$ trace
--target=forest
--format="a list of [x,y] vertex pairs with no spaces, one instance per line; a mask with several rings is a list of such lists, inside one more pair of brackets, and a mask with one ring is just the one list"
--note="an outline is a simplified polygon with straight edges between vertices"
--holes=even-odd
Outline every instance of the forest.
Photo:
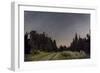
[[59,48],[57,45],[56,40],[55,40],[45,34],[48,34],[44,32],[42,33],[38,33],[37,31],[33,30],[28,33],[27,31],[24,35],[24,61],[38,61],[53,60],[59,60],[74,59],[85,59],[90,58],[90,52],[91,54],[90,49],[90,34],[88,33],[85,38],[81,38],[80,35],[79,36],[76,32],[75,35],[73,38],[72,43],[71,41],[70,46],[62,45],[61,44]]

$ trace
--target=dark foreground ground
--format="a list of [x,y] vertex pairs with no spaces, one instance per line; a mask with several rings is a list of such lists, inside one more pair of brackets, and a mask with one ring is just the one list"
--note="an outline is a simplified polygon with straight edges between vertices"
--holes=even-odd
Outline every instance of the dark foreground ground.
[[60,60],[73,59],[84,59],[89,58],[91,57],[84,52],[85,51],[75,52],[70,51],[56,52],[45,52],[41,51],[41,53],[39,50],[39,52],[35,54],[33,53],[29,54],[25,54],[25,58],[24,59],[25,62],[30,61],[39,61],[52,60]]

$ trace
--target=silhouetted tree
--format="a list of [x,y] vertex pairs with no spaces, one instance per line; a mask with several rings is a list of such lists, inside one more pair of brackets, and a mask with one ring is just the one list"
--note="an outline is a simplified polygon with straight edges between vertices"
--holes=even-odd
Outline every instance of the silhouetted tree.
[[26,54],[30,54],[31,51],[29,42],[30,40],[28,38],[28,33],[26,31],[24,38],[24,49],[25,47],[24,52]]
[[61,45],[58,50],[58,51],[62,52],[60,51],[67,51],[68,49],[64,44],[63,46]]
[[86,53],[90,54],[90,36],[91,35],[87,34],[86,45]]
[[87,36],[88,37],[82,38],[79,36],[78,38],[77,34],[75,34],[75,38],[73,38],[73,40],[69,48],[71,51],[79,51],[83,50],[85,53],[90,54],[90,35],[88,33]]
[[52,51],[57,51],[57,49],[56,40],[52,40],[50,37],[46,36],[45,32],[44,32],[40,34],[35,31],[31,31],[30,34],[30,44],[32,51],[38,51],[36,50],[45,51],[49,51],[47,52]]
[[73,40],[71,44],[71,46],[70,46],[72,51],[77,51],[78,49],[77,50],[78,46],[78,41],[79,43],[78,39],[79,40],[76,32],[75,34],[75,38],[73,38]]

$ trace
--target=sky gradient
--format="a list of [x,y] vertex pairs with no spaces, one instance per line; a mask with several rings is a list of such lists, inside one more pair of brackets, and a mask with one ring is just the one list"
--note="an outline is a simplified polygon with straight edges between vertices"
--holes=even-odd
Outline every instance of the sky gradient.
[[55,39],[58,47],[61,45],[64,45],[69,46],[72,41],[73,37],[74,38],[76,32],[79,36],[80,34],[80,37],[84,38],[85,37],[88,32],[89,34],[90,26],[90,14],[86,14],[72,13],[65,13],[49,12],[44,12],[28,11],[24,11],[24,32],[27,33],[25,32],[30,32],[31,30],[35,30],[39,33],[45,32],[47,35],[53,39]]

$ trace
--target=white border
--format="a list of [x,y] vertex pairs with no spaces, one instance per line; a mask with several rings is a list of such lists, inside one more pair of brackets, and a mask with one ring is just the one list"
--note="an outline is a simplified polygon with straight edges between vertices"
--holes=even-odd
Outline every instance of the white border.
[[52,68],[59,67],[57,68],[63,67],[67,67],[88,66],[95,65],[96,63],[96,49],[94,45],[95,39],[94,41],[95,36],[92,36],[91,39],[91,59],[87,59],[68,60],[52,61],[48,61],[32,62],[24,62],[24,37],[23,39],[24,33],[24,10],[33,11],[43,11],[48,12],[46,11],[51,12],[60,12],[67,13],[65,12],[74,13],[85,13],[83,14],[87,13],[91,14],[91,35],[94,35],[95,34],[95,30],[94,32],[96,25],[95,27],[96,21],[96,8],[92,7],[76,6],[72,5],[68,6],[60,6],[62,5],[58,6],[52,5],[51,6],[45,5],[36,5],[32,3],[22,3],[14,2],[16,3],[12,3],[12,52],[11,67],[12,70],[23,70],[23,69],[27,70],[27,69],[29,70],[34,69],[32,70],[39,69],[43,69]]

